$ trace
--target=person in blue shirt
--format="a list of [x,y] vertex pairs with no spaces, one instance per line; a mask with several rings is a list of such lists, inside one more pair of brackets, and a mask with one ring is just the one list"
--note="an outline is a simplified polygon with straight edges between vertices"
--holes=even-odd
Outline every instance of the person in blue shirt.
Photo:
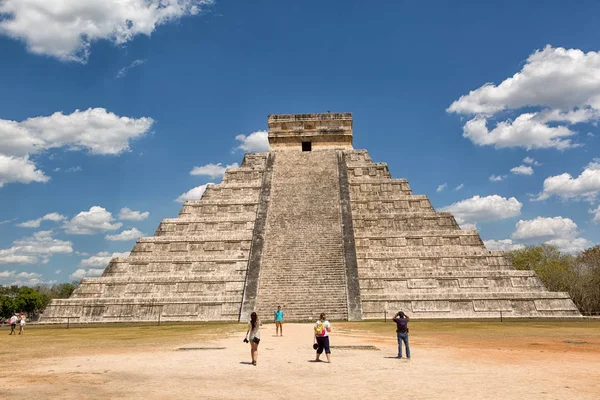
[[284,313],[281,306],[278,306],[276,312],[275,310],[274,314],[276,329],[276,336],[280,336],[279,335],[283,336],[282,330],[282,326]]

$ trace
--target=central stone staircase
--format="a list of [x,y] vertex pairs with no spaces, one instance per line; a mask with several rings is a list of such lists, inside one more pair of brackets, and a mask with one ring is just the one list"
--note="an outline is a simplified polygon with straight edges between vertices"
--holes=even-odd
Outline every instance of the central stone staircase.
[[255,308],[263,320],[269,320],[278,304],[283,306],[286,320],[314,320],[323,312],[331,319],[345,320],[348,316],[344,254],[341,226],[340,193],[336,151],[314,151],[310,152],[275,152],[270,204],[266,224],[265,247],[262,257],[259,282],[259,294]]

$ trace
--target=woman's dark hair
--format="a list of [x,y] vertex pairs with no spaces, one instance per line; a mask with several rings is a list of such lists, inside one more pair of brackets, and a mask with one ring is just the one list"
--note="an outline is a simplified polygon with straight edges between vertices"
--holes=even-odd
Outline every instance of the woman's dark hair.
[[319,319],[324,321],[326,318],[326,317],[325,313],[321,313],[320,316],[320,318]]
[[257,320],[257,314],[256,312],[252,312],[251,315],[251,322],[252,330],[254,330],[256,326]]

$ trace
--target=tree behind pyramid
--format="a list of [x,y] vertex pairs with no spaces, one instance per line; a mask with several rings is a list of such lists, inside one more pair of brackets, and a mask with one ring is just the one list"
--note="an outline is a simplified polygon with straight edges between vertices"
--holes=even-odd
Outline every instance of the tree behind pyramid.
[[313,320],[323,311],[330,319],[347,320],[375,319],[402,309],[416,318],[497,318],[501,313],[506,317],[559,317],[580,315],[567,293],[548,291],[533,271],[516,271],[501,252],[486,249],[476,230],[461,230],[451,213],[436,212],[426,195],[413,195],[406,179],[392,179],[386,163],[373,163],[366,150],[353,150],[352,115],[348,113],[273,115],[268,117],[270,152],[246,154],[240,167],[227,169],[222,183],[208,186],[201,200],[185,202],[177,218],[164,219],[153,237],[140,238],[128,257],[112,259],[100,278],[85,278],[69,299],[53,300],[40,320],[49,323],[67,322],[192,321],[245,321],[253,310],[266,319],[279,304],[283,306],[288,320]]

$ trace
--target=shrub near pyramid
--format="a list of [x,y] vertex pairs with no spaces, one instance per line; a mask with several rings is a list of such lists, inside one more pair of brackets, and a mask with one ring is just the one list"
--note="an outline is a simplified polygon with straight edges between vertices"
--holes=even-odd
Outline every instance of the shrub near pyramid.
[[563,317],[580,315],[567,293],[548,291],[532,271],[516,271],[501,252],[487,250],[476,230],[461,230],[451,213],[436,212],[426,195],[413,195],[406,179],[393,179],[385,163],[373,163],[367,151],[352,149],[352,117],[350,113],[272,115],[268,117],[270,150],[266,153],[246,154],[240,167],[227,169],[222,183],[208,186],[201,200],[185,202],[177,218],[163,219],[154,236],[139,239],[128,257],[112,259],[100,278],[85,278],[69,299],[52,300],[40,320],[49,323],[78,322],[183,321],[246,321],[253,310],[268,319],[278,304],[283,306],[287,320],[313,320],[323,311],[332,319],[347,320],[375,319],[402,309],[416,318],[497,318],[501,313],[506,317]]

